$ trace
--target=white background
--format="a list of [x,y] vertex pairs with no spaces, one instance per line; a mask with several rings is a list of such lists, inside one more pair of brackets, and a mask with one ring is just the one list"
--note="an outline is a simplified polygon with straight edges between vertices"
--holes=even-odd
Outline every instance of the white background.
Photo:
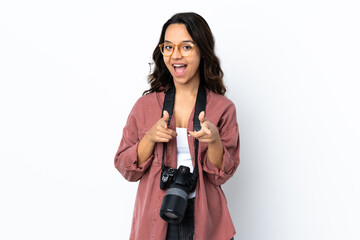
[[176,12],[193,11],[200,13],[208,22],[216,38],[216,50],[225,73],[225,83],[228,89],[227,95],[236,105],[241,138],[241,163],[234,177],[223,186],[237,232],[235,239],[252,240],[279,240],[360,239],[360,187],[359,167],[360,153],[359,73],[360,59],[359,8],[354,1],[297,0],[197,1],[147,1],[139,2],[66,0],[60,1],[28,1],[5,0],[0,3],[0,238],[7,240],[20,239],[53,240],[62,239],[128,239],[137,184],[126,182],[113,166],[113,161],[127,116],[134,103],[148,87],[146,80],[153,50],[157,43],[163,23]]

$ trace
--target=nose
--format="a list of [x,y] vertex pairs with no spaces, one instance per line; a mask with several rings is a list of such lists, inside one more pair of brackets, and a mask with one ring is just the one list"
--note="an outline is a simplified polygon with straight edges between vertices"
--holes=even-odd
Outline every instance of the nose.
[[182,58],[182,56],[179,49],[179,48],[178,44],[176,47],[175,45],[174,52],[172,54],[172,58],[177,59]]

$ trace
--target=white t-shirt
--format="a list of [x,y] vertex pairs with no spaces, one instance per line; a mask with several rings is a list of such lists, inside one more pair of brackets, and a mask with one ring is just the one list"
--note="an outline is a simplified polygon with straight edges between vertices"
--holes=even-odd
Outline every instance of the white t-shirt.
[[[193,172],[194,167],[193,166],[187,137],[187,128],[176,128],[177,136],[177,167],[178,169],[180,165],[186,166],[190,168],[190,172]],[[190,198],[194,198],[196,194],[196,190],[195,192],[190,193],[188,197],[190,200]]]

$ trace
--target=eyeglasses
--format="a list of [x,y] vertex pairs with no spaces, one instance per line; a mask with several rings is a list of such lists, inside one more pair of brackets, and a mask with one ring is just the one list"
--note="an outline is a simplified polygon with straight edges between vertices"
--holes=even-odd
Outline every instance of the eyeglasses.
[[192,52],[196,45],[194,43],[188,42],[184,42],[177,45],[169,42],[165,42],[161,44],[160,43],[159,47],[162,54],[166,57],[168,57],[172,55],[176,47],[177,47],[180,53],[183,57],[189,56]]

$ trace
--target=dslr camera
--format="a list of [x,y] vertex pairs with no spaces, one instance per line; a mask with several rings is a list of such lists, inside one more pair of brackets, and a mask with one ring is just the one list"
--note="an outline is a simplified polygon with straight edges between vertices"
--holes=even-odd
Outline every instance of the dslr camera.
[[160,215],[163,219],[169,223],[180,223],[184,216],[187,205],[187,201],[189,193],[194,192],[196,185],[196,179],[190,171],[189,167],[181,165],[178,169],[174,169],[169,167],[165,167],[162,171],[161,175],[160,188],[165,191],[168,188],[167,192],[162,201],[162,204],[160,210]]

